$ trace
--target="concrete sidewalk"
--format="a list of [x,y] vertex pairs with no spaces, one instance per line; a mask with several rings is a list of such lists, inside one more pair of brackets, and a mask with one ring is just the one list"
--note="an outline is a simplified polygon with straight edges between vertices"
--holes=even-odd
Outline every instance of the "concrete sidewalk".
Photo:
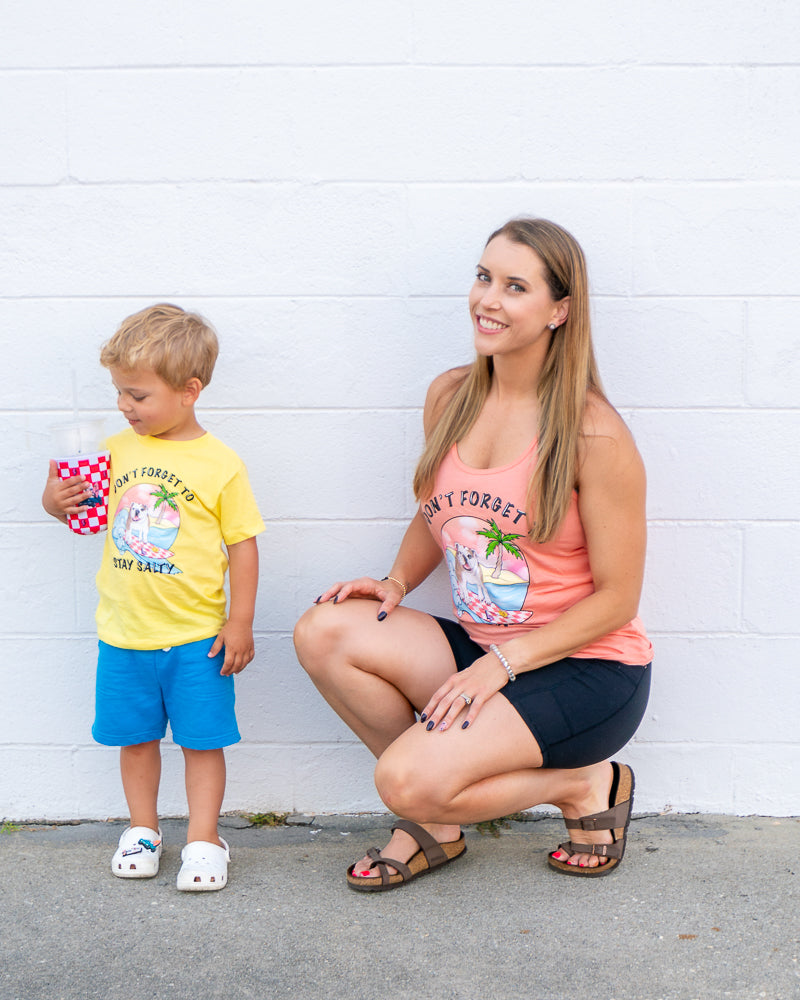
[[159,875],[151,880],[117,880],[108,863],[124,823],[101,823],[29,828],[0,835],[0,881],[3,901],[0,952],[0,1000],[176,1000],[296,998],[363,1000],[486,998],[493,1000],[718,1000],[795,1000],[800,994],[800,819],[669,815],[634,818],[625,860],[617,873],[597,880],[562,877],[546,868],[546,853],[564,838],[562,824],[554,816],[509,823],[498,838],[468,827],[466,857],[450,867],[388,894],[359,894],[346,889],[343,870],[369,846],[386,842],[390,820],[385,816],[324,816],[307,825],[255,829],[237,816],[223,820],[233,857],[230,884],[220,893],[179,894],[174,887],[185,824],[175,819],[162,824],[166,846]]

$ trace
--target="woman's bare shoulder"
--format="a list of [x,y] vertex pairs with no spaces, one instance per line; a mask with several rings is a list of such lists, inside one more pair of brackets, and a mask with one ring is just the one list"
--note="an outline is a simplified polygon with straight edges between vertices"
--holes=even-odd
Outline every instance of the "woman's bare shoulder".
[[612,474],[642,464],[633,436],[623,418],[602,394],[590,392],[587,397],[578,449],[579,480],[592,470]]
[[445,371],[436,377],[429,386],[424,407],[424,420],[426,433],[436,424],[453,395],[464,381],[470,369],[469,364]]
[[450,397],[462,383],[467,376],[470,370],[471,365],[464,365],[447,370],[436,377],[431,383],[428,390],[428,398],[440,398],[442,395]]
[[603,437],[621,440],[632,439],[629,429],[621,416],[608,400],[601,394],[590,390],[587,395],[582,424],[582,433],[585,438]]

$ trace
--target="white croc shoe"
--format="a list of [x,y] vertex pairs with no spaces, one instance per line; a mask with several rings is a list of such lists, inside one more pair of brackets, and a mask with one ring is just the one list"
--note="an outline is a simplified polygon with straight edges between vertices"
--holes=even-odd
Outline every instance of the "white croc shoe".
[[211,891],[223,889],[227,882],[227,870],[230,854],[228,844],[221,838],[222,846],[202,841],[189,842],[181,852],[182,865],[177,877],[177,889],[181,891]]
[[150,878],[158,873],[162,847],[162,837],[160,829],[156,831],[150,828],[139,826],[126,828],[119,840],[119,845],[113,857],[111,867],[114,875],[121,878]]

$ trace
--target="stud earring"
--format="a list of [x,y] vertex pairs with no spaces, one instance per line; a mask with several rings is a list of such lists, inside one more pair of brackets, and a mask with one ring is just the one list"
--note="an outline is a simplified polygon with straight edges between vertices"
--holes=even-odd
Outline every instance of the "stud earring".
[[549,325],[548,323],[548,327],[551,332],[554,332],[557,328],[555,324],[554,323],[550,323]]

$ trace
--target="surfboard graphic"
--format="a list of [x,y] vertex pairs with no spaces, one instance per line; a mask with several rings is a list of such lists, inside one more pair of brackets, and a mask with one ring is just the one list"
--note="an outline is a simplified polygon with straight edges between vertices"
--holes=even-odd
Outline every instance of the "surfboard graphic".
[[[498,625],[504,625],[519,624],[530,619],[530,612],[518,610],[505,610],[487,601],[468,591],[466,597],[461,594],[459,603],[465,604],[476,620]],[[459,617],[463,617],[466,611],[458,606],[456,610]]]
[[162,548],[149,542],[144,542],[137,538],[129,537],[125,539],[125,543],[130,549],[144,560],[149,562],[158,561],[171,561],[174,554],[172,550]]

